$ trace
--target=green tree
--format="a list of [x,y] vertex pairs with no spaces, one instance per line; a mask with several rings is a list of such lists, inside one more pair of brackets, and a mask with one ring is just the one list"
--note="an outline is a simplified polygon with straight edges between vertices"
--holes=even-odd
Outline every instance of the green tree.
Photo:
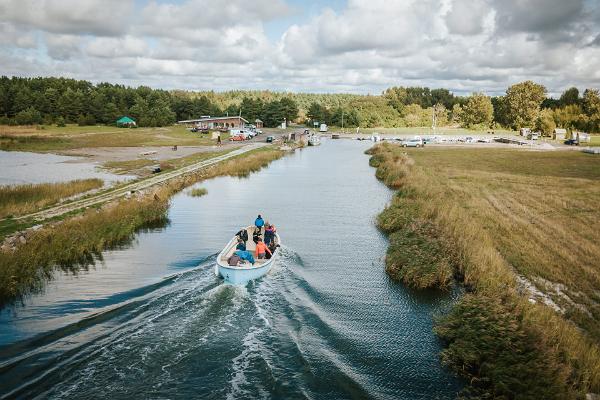
[[28,107],[28,108],[17,113],[15,117],[17,124],[22,125],[30,125],[37,124],[41,123],[42,119],[41,113],[32,107]]
[[586,127],[589,131],[594,132],[600,132],[600,95],[598,89],[585,89],[583,97],[583,110],[585,114],[587,120]]
[[535,123],[539,114],[541,104],[546,97],[546,88],[542,85],[537,84],[532,81],[526,81],[510,86],[507,90],[505,99],[507,103],[510,126],[515,129],[522,127],[533,126]]
[[543,109],[540,113],[536,122],[535,128],[541,132],[545,136],[551,136],[556,128],[556,123],[554,119],[554,112],[549,109]]
[[471,96],[470,96],[465,104],[462,108],[462,112],[460,114],[460,121],[463,126],[468,128],[477,127],[489,127],[493,121],[494,111],[492,103],[490,98],[482,93],[475,93]]
[[572,88],[567,89],[561,96],[559,100],[559,106],[563,106],[570,105],[579,104],[580,100],[579,94],[579,90],[575,87],[570,87]]
[[299,110],[297,105],[295,101],[290,97],[284,97],[279,101],[279,105],[282,113],[288,125],[297,119]]

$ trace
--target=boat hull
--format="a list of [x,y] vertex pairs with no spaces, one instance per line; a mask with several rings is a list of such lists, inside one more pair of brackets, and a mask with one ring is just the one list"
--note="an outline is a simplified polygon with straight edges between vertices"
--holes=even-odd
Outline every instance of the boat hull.
[[259,267],[239,268],[241,267],[230,267],[217,264],[218,272],[219,276],[223,278],[226,283],[235,285],[244,284],[251,280],[257,279],[267,274],[270,270],[276,256],[275,256]]

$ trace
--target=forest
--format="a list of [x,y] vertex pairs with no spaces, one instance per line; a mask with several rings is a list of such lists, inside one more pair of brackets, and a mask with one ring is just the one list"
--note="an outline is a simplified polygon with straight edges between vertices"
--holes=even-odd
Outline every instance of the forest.
[[120,116],[128,115],[137,121],[138,126],[166,126],[181,120],[197,118],[201,116],[241,115],[249,121],[261,119],[267,127],[274,127],[285,121],[310,125],[317,122],[334,126],[355,127],[414,127],[431,126],[434,114],[437,126],[453,126],[477,129],[511,128],[530,127],[549,135],[556,127],[600,133],[600,95],[598,89],[586,89],[582,94],[574,87],[568,89],[557,99],[548,96],[545,87],[529,80],[508,87],[505,95],[492,97],[479,92],[468,96],[458,96],[444,88],[432,89],[425,87],[391,87],[379,95],[338,94],[232,90],[228,92],[165,90],[144,86],[134,87],[108,83],[93,84],[87,81],[56,77],[27,78],[2,76],[0,80],[0,125],[68,124],[90,125],[99,124],[114,124]]

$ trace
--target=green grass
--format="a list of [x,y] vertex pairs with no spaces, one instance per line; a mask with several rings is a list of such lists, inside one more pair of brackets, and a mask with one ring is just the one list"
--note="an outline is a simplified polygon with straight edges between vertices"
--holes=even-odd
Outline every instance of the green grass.
[[[420,257],[420,274],[426,277],[434,260],[448,261],[472,295],[461,301],[447,319],[440,319],[438,333],[449,345],[443,359],[471,382],[469,389],[481,397],[536,398],[532,393],[547,393],[549,387],[561,398],[577,398],[587,391],[600,392],[600,267],[600,231],[596,228],[600,222],[600,158],[576,151],[543,152],[520,150],[426,148],[422,149],[405,149],[386,143],[370,151],[379,178],[399,191],[389,208],[382,213],[377,224],[390,235],[390,253],[397,244],[403,250],[416,245],[432,254]],[[564,314],[545,306],[539,297],[534,304],[529,302],[529,294],[520,287],[516,275],[526,278],[564,310]],[[512,375],[511,371],[525,371],[536,369],[527,374]],[[419,226],[425,222],[428,230],[420,231]],[[499,320],[493,319],[499,314],[509,314]],[[482,319],[493,323],[480,325]],[[514,351],[521,351],[527,356],[522,357]],[[451,251],[443,250],[448,243]]]
[[84,180],[76,180],[68,182],[35,184],[0,186],[0,218],[5,218],[11,216],[18,216],[37,211],[74,195],[86,192],[93,189],[97,189],[103,187],[103,181],[99,179],[86,179]]
[[190,191],[190,196],[195,197],[201,197],[207,194],[208,192],[206,188],[195,188]]
[[[92,126],[82,127],[69,125],[61,128],[53,126],[40,129],[24,127],[0,126],[0,149],[12,151],[28,151],[39,152],[69,150],[85,148],[110,147],[170,146],[176,145],[183,146],[206,146],[216,144],[216,140],[211,139],[209,134],[202,134],[189,132],[182,126],[172,126],[157,128],[139,128],[135,129],[119,128],[108,126]],[[228,140],[228,133],[222,133],[222,141]]]

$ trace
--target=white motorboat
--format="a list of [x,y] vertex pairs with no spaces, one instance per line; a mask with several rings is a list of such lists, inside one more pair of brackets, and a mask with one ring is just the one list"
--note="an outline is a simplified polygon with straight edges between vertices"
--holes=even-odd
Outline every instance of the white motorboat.
[[317,146],[321,144],[320,136],[315,134],[311,134],[308,140],[308,145],[311,146]]
[[[254,265],[248,262],[241,262],[236,266],[232,266],[228,264],[228,260],[236,250],[238,241],[238,237],[234,236],[220,253],[217,258],[217,262],[215,266],[215,275],[223,278],[227,283],[234,284],[244,284],[249,281],[261,277],[269,272],[273,263],[280,251],[281,241],[279,235],[275,232],[275,244],[277,245],[270,259],[255,259]],[[254,255],[256,246],[252,239],[255,228],[253,225],[245,228],[249,238],[246,249]]]

